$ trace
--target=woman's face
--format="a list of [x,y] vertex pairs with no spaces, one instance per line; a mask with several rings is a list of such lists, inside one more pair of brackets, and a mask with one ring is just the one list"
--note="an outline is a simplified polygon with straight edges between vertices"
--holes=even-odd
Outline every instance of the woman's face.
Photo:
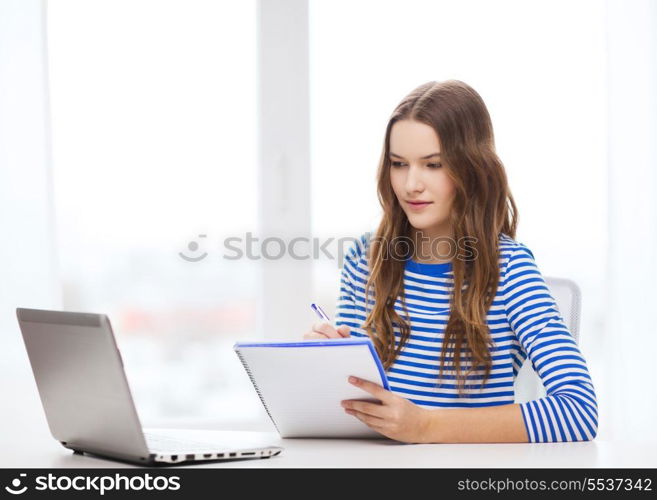
[[[434,129],[426,124],[411,120],[400,120],[393,125],[390,136],[390,176],[392,187],[402,208],[406,214],[411,225],[430,237],[447,236],[451,235],[448,219],[455,191],[454,184],[446,172],[446,168],[440,158],[440,141]],[[411,202],[426,202],[422,204],[415,204]]]

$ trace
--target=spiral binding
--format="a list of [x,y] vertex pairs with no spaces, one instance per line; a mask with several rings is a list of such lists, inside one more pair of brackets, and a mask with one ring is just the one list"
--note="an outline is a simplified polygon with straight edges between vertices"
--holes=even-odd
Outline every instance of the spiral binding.
[[269,417],[273,423],[280,435],[280,431],[260,391],[250,370],[247,363],[243,357],[240,351],[235,351],[241,362],[252,383],[255,390],[267,413]]

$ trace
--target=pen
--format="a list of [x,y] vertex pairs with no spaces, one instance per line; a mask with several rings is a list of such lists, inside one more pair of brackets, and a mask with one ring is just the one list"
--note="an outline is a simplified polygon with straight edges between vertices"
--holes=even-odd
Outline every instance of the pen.
[[315,303],[311,303],[311,307],[316,313],[320,318],[330,323],[330,319],[328,317],[321,308],[321,307],[315,304]]

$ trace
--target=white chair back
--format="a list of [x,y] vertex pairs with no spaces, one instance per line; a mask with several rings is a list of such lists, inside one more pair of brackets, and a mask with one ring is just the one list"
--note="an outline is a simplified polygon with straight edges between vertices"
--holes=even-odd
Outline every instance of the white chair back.
[[[575,341],[579,345],[579,333],[581,306],[581,292],[579,286],[573,281],[568,279],[551,277],[545,277],[546,283],[557,305],[563,319]],[[536,374],[528,357],[523,364],[516,378],[514,387],[515,393],[515,402],[520,403],[544,397],[546,392],[540,377]]]

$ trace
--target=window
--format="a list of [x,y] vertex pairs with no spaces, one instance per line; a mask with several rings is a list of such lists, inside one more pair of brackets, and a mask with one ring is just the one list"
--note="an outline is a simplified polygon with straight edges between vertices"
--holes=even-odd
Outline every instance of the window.
[[[603,323],[607,209],[605,4],[597,1],[572,2],[560,1],[540,5],[519,1],[455,1],[361,2],[310,0],[311,119],[312,123],[312,232],[319,237],[353,237],[376,228],[381,213],[376,196],[376,170],[382,149],[386,123],[395,106],[412,89],[430,80],[462,79],[482,95],[492,117],[498,152],[505,166],[521,218],[517,238],[531,248],[544,275],[572,278],[583,291],[582,340],[587,348],[598,348],[587,336],[599,330]],[[339,280],[336,262],[325,259],[314,262],[315,296],[333,315]]]
[[[251,417],[261,407],[231,347],[237,339],[255,336],[256,268],[246,260],[225,260],[223,241],[228,236],[242,236],[256,226],[256,27],[255,2],[223,2],[203,1],[169,2],[140,0],[101,2],[79,0],[49,2],[47,20],[53,133],[54,181],[59,255],[66,309],[109,314],[126,362],[126,369],[141,416],[148,422],[165,418],[219,418],[227,408]],[[197,262],[185,261],[179,254],[198,257],[208,255]]]

